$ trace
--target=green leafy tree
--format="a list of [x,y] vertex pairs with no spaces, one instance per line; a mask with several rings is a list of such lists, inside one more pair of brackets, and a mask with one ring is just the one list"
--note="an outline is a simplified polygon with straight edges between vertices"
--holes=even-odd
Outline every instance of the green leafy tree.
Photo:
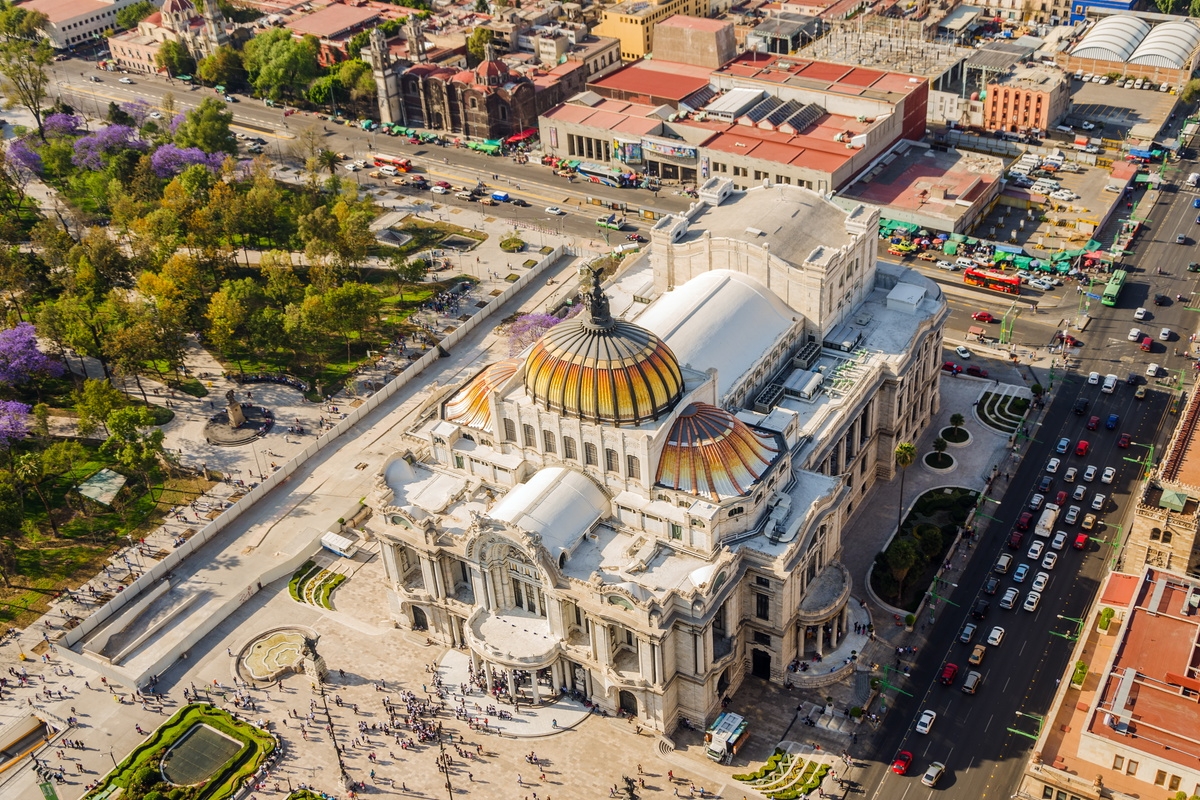
[[468,36],[466,44],[469,56],[473,61],[473,63],[478,64],[486,59],[487,47],[493,40],[494,36],[493,31],[487,28],[482,27],[478,27]]
[[884,554],[886,563],[893,577],[897,582],[897,599],[903,595],[903,584],[909,572],[917,561],[917,552],[911,540],[901,537],[898,532]]
[[277,100],[282,98],[299,96],[320,73],[319,60],[319,43],[313,36],[306,36],[299,40],[294,39],[290,31],[282,28],[273,28],[247,41],[242,56],[249,81],[258,95]]
[[941,531],[936,525],[923,525],[920,529],[918,538],[922,554],[928,559],[936,558],[941,552],[943,544],[943,536]]
[[936,437],[932,445],[933,450],[938,454],[939,458],[944,455],[945,452],[948,447],[946,440],[940,437]]
[[131,29],[137,27],[138,23],[156,11],[156,6],[146,0],[138,0],[140,1],[119,10],[116,15],[116,25],[122,29]]
[[398,278],[403,282],[410,284],[423,282],[428,272],[429,262],[421,258],[407,259],[402,252],[398,251],[391,256],[390,263]]
[[56,537],[59,532],[51,506],[42,488],[42,484],[47,477],[41,452],[34,451],[20,455],[14,460],[13,469],[13,475],[21,484],[33,490],[41,502],[46,512],[47,518]]
[[[33,116],[36,123],[39,138],[44,138],[44,109],[49,76],[47,68],[53,61],[53,50],[47,39],[39,38],[33,42],[21,37],[11,37],[0,43],[0,90],[9,106],[21,106]],[[46,24],[45,15],[40,15],[39,28]],[[26,22],[39,22],[34,15],[30,15]]]
[[12,588],[11,577],[15,575],[17,566],[17,549],[15,544],[9,539],[0,539],[0,580],[6,588]]
[[237,152],[237,141],[230,128],[233,118],[232,112],[228,111],[224,103],[210,96],[202,102],[199,107],[186,113],[184,122],[178,127],[175,136],[175,143],[181,147],[197,147],[209,153],[226,152],[235,156]]
[[194,74],[196,66],[194,58],[184,45],[176,41],[168,40],[161,44],[155,60],[158,67],[164,69],[172,76]]
[[226,45],[218,48],[215,52],[201,60],[197,66],[197,76],[207,84],[216,85],[223,85],[227,87],[240,87],[246,84],[246,75],[241,54],[230,46]]
[[124,407],[112,411],[107,418],[107,427],[111,434],[101,447],[101,451],[115,458],[123,466],[139,474],[148,490],[152,487],[151,476],[163,451],[163,431],[155,426],[153,414],[146,407]]
[[325,314],[324,319],[331,330],[342,336],[347,348],[347,360],[351,359],[351,342],[355,335],[364,335],[377,319],[380,307],[380,297],[377,291],[365,284],[354,282],[350,282],[326,292],[321,299]]
[[901,529],[903,520],[904,502],[904,482],[907,468],[915,461],[917,454],[915,446],[909,442],[902,442],[895,447],[894,456],[895,462],[901,471],[900,500],[898,507],[897,539],[901,534]]
[[1177,2],[1177,0],[1154,0],[1154,4],[1161,13],[1166,14],[1170,14]]
[[77,415],[77,423],[81,435],[87,437],[103,427],[105,434],[109,433],[106,422],[113,411],[125,405],[127,398],[107,380],[86,379],[81,390],[71,393]]

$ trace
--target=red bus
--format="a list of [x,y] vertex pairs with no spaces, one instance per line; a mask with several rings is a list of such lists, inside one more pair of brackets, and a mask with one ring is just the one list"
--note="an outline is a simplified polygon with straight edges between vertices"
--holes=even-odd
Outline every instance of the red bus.
[[968,268],[963,273],[964,284],[979,286],[989,290],[1016,295],[1020,294],[1020,278],[1015,275],[1011,276],[1001,273],[987,270]]
[[371,154],[370,157],[376,167],[390,166],[395,168],[398,172],[407,172],[411,170],[412,166],[409,159],[402,158],[380,154]]

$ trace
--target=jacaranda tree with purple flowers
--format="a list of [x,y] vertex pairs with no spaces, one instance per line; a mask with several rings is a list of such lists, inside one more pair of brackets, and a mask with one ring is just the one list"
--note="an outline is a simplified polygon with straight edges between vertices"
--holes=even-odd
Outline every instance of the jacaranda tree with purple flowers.
[[44,122],[45,133],[47,139],[68,137],[81,135],[85,132],[83,119],[76,115],[61,113],[56,113],[48,116]]
[[197,147],[187,147],[183,148],[168,144],[158,148],[151,157],[152,166],[156,175],[160,178],[171,178],[181,173],[187,168],[193,165],[200,165],[206,167],[215,173],[219,171],[228,155],[223,152],[209,154]]
[[105,166],[105,158],[121,151],[128,150],[144,151],[149,149],[148,143],[138,137],[137,133],[132,127],[123,125],[108,125],[93,133],[76,140],[72,162],[78,167],[92,171],[101,171]]
[[509,327],[509,354],[515,356],[541,337],[544,333],[565,319],[569,319],[579,313],[583,305],[577,304],[562,318],[550,314],[540,313],[534,313],[522,315],[516,318]]
[[11,449],[13,444],[25,438],[28,432],[31,407],[23,403],[15,401],[0,401],[0,449],[6,451],[11,464]]
[[64,370],[62,364],[46,355],[39,349],[34,326],[27,322],[20,322],[16,326],[0,331],[0,384],[11,386],[18,386],[40,377],[50,376],[57,377],[63,374]]

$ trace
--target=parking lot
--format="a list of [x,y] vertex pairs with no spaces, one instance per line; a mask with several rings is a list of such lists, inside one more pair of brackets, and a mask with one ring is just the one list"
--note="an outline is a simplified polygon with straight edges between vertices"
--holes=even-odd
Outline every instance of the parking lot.
[[1157,130],[1167,119],[1177,100],[1177,95],[1166,92],[1119,88],[1112,84],[1084,83],[1072,79],[1072,109],[1067,122],[1077,125],[1086,119],[1102,127],[1087,133],[1091,136],[1112,139],[1121,139],[1128,135],[1131,129],[1138,125],[1151,124]]

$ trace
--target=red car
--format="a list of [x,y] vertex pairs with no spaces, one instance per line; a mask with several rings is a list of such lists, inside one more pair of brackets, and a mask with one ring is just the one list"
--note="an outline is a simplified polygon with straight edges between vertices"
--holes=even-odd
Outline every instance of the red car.
[[950,361],[945,361],[942,366],[942,370],[949,372],[955,375],[962,372],[962,368],[954,362]]
[[988,378],[988,372],[977,365],[969,365],[965,370],[967,374],[977,377],[984,378]]
[[959,668],[956,664],[951,663],[947,663],[943,669],[939,680],[943,684],[948,686],[953,684]]
[[1089,420],[1086,425],[1087,430],[1093,431],[1097,430],[1100,422],[1099,416],[1091,416]]
[[1081,533],[1076,536],[1073,545],[1074,549],[1080,550],[1084,550],[1087,545],[1088,537],[1086,533]]
[[1077,445],[1075,452],[1076,456],[1084,456],[1088,453],[1090,446],[1089,442],[1086,440],[1081,440]]
[[907,751],[900,751],[893,763],[891,768],[894,773],[900,775],[905,775],[912,762],[913,758],[912,752]]
[[1063,506],[1067,500],[1068,494],[1066,491],[1059,491],[1056,496],[1055,504],[1059,506]]
[[1131,435],[1127,433],[1122,433],[1119,438],[1117,444],[1118,448],[1129,448],[1131,441]]
[[1022,531],[1026,531],[1028,530],[1033,519],[1033,512],[1025,511],[1020,514],[1016,523],[1017,528]]
[[1010,536],[1008,542],[1008,547],[1015,550],[1020,548],[1023,537],[1023,533],[1019,531],[1015,530],[1010,533]]
[[987,311],[979,311],[972,314],[972,320],[988,323],[993,323],[999,321]]

